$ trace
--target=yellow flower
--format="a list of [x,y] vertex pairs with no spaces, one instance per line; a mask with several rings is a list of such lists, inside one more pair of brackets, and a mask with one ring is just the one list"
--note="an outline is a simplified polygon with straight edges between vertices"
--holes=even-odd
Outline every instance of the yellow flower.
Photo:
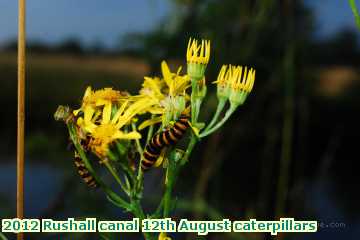
[[[187,72],[190,77],[192,82],[193,82],[193,86],[200,84],[199,79],[200,80],[204,79],[205,73],[206,68],[210,58],[210,41],[208,40],[201,40],[201,42],[195,39],[190,38],[188,44],[186,56],[187,60]],[[204,87],[203,91],[206,91]],[[194,87],[193,87],[193,91],[194,91]]]
[[86,89],[82,102],[82,105],[80,109],[74,110],[74,114],[76,117],[81,110],[83,111],[87,108],[91,107],[95,110],[96,107],[102,106],[108,103],[118,103],[122,102],[126,100],[130,97],[128,93],[115,90],[111,88],[106,88],[95,91],[94,92],[90,86]]
[[164,88],[164,83],[160,78],[156,77],[153,78],[149,77],[144,77],[144,81],[142,85],[142,89],[140,91],[140,95],[149,96],[147,97],[158,99],[160,100],[164,98],[165,97],[163,93],[162,92],[163,86]]
[[112,114],[113,109],[113,105],[110,101],[104,105],[102,109],[98,111],[101,115],[96,115],[94,108],[90,106],[86,106],[84,110],[84,118],[80,117],[78,119],[78,124],[91,138],[89,145],[93,152],[100,157],[106,156],[110,144],[117,139],[138,139],[142,137],[137,131],[125,132],[121,129],[126,125],[128,125],[135,116],[145,111],[149,107],[155,103],[155,101],[150,99],[140,99],[134,102],[126,101],[118,108],[114,114]]
[[163,77],[168,89],[168,95],[174,97],[178,95],[185,95],[185,91],[190,85],[190,79],[188,75],[180,76],[181,68],[180,66],[176,74],[171,72],[166,62],[167,61],[162,61],[161,65],[162,73]]
[[83,105],[85,105],[100,106],[110,102],[114,103],[124,99],[128,99],[128,94],[125,92],[118,91],[111,88],[106,88],[95,91],[91,91],[91,87],[88,87],[85,93],[85,95],[83,99]]
[[177,73],[172,73],[169,68],[166,62],[162,60],[161,67],[163,78],[153,77],[155,78],[148,77],[144,77],[144,81],[142,85],[144,87],[140,91],[140,95],[147,96],[151,98],[156,98],[159,102],[168,96],[174,97],[178,95],[185,95],[185,91],[190,85],[190,78],[186,75],[182,76],[180,75],[181,67],[178,69]]
[[247,67],[238,66],[235,71],[236,71],[234,74],[235,76],[232,83],[232,89],[235,91],[244,91],[248,93],[250,93],[253,87],[255,79],[255,70],[252,68],[248,70]]
[[231,92],[229,98],[230,103],[236,106],[240,105],[244,103],[248,95],[251,91],[253,87],[255,79],[255,70],[251,68],[249,71],[247,67],[237,66],[233,71],[232,75]]
[[135,131],[127,133],[124,132],[118,129],[115,124],[111,123],[106,123],[108,124],[102,124],[93,130],[91,134],[92,138],[89,144],[89,145],[93,152],[99,156],[100,157],[104,157],[106,156],[108,152],[109,146],[114,140],[121,139],[137,139],[141,138],[141,134]]
[[[170,121],[174,113],[179,113],[184,110],[186,104],[186,100],[190,98],[186,93],[186,89],[190,86],[190,78],[186,75],[180,75],[181,67],[178,69],[177,73],[172,73],[169,68],[166,62],[164,60],[161,64],[162,78],[154,77],[155,78],[145,77],[144,80],[143,87],[140,91],[140,95],[134,98],[141,98],[154,100],[156,103],[147,109],[147,111],[153,114],[158,115],[164,115],[168,112],[170,116]],[[152,120],[142,124],[142,127],[148,126],[159,122],[157,117],[156,121]],[[163,118],[169,119],[169,116]],[[162,122],[168,122],[166,119]]]
[[217,84],[217,96],[219,99],[226,100],[229,98],[231,88],[234,76],[234,73],[236,69],[236,67],[234,66],[228,65],[230,66],[224,65],[223,65],[218,75],[217,80],[217,81],[213,82]]
[[171,238],[167,236],[168,235],[164,232],[163,232],[159,234],[158,240],[171,240]]
[[208,40],[201,40],[201,44],[200,45],[200,41],[198,45],[198,40],[190,38],[188,43],[187,52],[186,57],[187,55],[187,62],[189,63],[204,64],[204,65],[208,64],[210,56],[210,41]]

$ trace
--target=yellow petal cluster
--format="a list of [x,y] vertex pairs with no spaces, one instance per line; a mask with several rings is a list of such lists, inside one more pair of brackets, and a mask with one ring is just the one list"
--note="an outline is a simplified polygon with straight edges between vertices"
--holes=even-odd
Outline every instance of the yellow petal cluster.
[[234,69],[233,76],[232,84],[231,86],[233,90],[238,91],[244,91],[248,93],[250,93],[253,87],[255,79],[255,70],[252,68],[249,69],[246,67],[239,66]]
[[[184,97],[189,100],[189,97],[186,93],[186,89],[191,85],[190,78],[186,75],[181,75],[181,66],[176,73],[172,73],[167,63],[164,60],[161,65],[162,78],[156,77],[145,77],[144,80],[140,94],[137,98],[141,98],[150,99],[157,102],[147,109],[147,111],[153,114],[158,114],[163,115],[170,108],[177,109],[179,104],[178,97]],[[150,121],[150,122],[154,123],[154,121]],[[144,124],[147,126],[149,124]]]
[[[100,157],[106,156],[111,143],[118,139],[138,139],[142,137],[137,131],[127,132],[124,130],[124,126],[128,125],[136,115],[143,113],[150,107],[156,103],[156,99],[134,98],[127,94],[121,94],[121,92],[109,88],[93,91],[88,87],[83,98],[82,107],[74,112],[77,117],[77,124],[91,139],[89,146],[94,153]],[[78,115],[81,110],[83,114],[82,116]]]
[[106,88],[95,91],[92,90],[91,87],[88,87],[85,92],[85,94],[83,98],[83,105],[87,105],[100,106],[110,102],[117,102],[128,98],[129,94],[125,92],[114,90],[111,88]]
[[164,232],[161,232],[159,235],[158,240],[171,240],[171,238],[167,236],[168,235]]
[[227,65],[223,65],[218,75],[217,79],[218,80],[213,83],[217,83],[218,86],[223,87],[224,87],[230,83],[231,85],[232,78],[233,66],[229,65],[229,68]]
[[187,52],[186,57],[187,55],[187,62],[189,63],[204,64],[204,65],[208,64],[210,57],[210,41],[208,40],[201,40],[201,44],[196,39],[192,39],[190,38],[188,43]]

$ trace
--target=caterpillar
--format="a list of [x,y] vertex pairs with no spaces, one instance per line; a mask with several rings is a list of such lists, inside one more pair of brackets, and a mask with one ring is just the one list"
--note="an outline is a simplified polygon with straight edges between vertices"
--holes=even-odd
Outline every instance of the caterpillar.
[[[89,171],[86,167],[84,163],[76,149],[73,143],[70,138],[70,142],[67,148],[74,151],[74,163],[76,167],[78,173],[83,180],[88,186],[92,188],[96,188],[98,185],[96,181]],[[59,121],[63,121],[67,124],[72,123],[70,122],[75,122],[75,117],[71,109],[67,106],[59,106],[57,110],[54,115],[55,120]],[[78,135],[81,136],[80,144],[84,150],[84,151],[88,151],[89,150],[89,146],[90,137],[86,136],[80,131],[79,130],[81,129],[77,129],[78,131]]]
[[189,116],[182,114],[179,118],[174,124],[173,126],[165,130],[154,135],[146,146],[143,154],[143,158],[141,162],[141,167],[143,171],[145,171],[152,167],[155,163],[157,159],[158,159],[163,148],[167,146],[174,145],[182,138],[186,131],[190,127],[189,120]]
[[97,182],[88,170],[85,165],[83,161],[77,151],[74,151],[75,159],[74,157],[74,162],[77,169],[77,171],[80,176],[87,185],[92,188],[97,188],[98,186]]
[[[74,163],[76,168],[79,175],[88,186],[92,188],[96,188],[99,186],[98,185],[95,179],[86,167],[85,164],[82,159],[71,140],[70,139],[70,143],[68,147],[69,148],[74,151]],[[88,145],[90,141],[90,137],[88,135],[85,139],[81,139],[80,142],[81,147],[83,148],[85,152],[89,150],[89,146]]]

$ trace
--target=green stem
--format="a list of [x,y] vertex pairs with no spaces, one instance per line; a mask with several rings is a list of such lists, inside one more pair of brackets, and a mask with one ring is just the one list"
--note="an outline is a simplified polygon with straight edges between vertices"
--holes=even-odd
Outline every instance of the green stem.
[[[172,192],[178,176],[183,165],[183,160],[185,156],[184,154],[176,149],[175,149],[169,154],[166,180],[165,189],[162,201],[163,201],[163,218],[166,218],[170,216],[170,213],[173,208],[174,204],[173,206]],[[190,148],[192,149],[195,145],[193,143]]]
[[191,122],[193,125],[197,122],[195,120],[196,118],[196,107],[195,102],[196,100],[194,92],[196,91],[196,81],[192,80],[191,81],[192,88],[191,99]]
[[85,166],[90,173],[95,179],[98,184],[102,188],[109,198],[110,198],[125,210],[129,210],[131,208],[130,207],[129,203],[124,200],[107,186],[96,173],[87,157],[82,148],[77,137],[76,130],[73,123],[69,122],[67,125],[69,131],[70,137],[76,149],[85,165]]
[[236,106],[231,106],[229,110],[226,113],[223,119],[219,122],[211,129],[206,131],[206,130],[201,134],[200,134],[199,138],[202,138],[207,136],[219,129],[230,117],[234,112],[236,110]]
[[199,98],[198,97],[195,101],[196,110],[195,115],[195,119],[196,123],[198,122],[199,114],[200,114],[200,110],[203,99]]
[[192,79],[191,82],[192,86],[191,101],[191,123],[196,126],[196,124],[197,124],[200,111],[200,109],[203,99],[203,97],[199,96],[199,89],[198,83],[199,79]]
[[360,30],[360,18],[357,8],[355,0],[349,0],[349,3],[351,7],[353,14],[355,18],[356,24],[359,30]]
[[133,184],[135,181],[135,177],[134,172],[130,169],[128,164],[127,159],[124,159],[124,156],[127,156],[123,154],[120,144],[117,140],[116,142],[116,147],[118,151],[119,155],[119,161],[116,161],[117,160],[113,154],[109,151],[109,155],[110,159],[115,161],[118,162],[121,167],[125,173],[129,176]]
[[[139,218],[141,225],[142,220],[146,218],[144,213],[141,207],[140,201],[137,199],[132,199],[131,202],[132,212],[136,218]],[[152,233],[148,232],[143,232],[144,238],[147,240],[156,240],[156,238]]]
[[225,106],[226,102],[226,100],[220,99],[218,103],[216,111],[211,121],[208,125],[204,131],[206,132],[207,131],[214,125],[219,117],[220,114]]
[[173,151],[173,152],[169,154],[168,165],[166,178],[167,180],[165,187],[165,190],[163,198],[163,218],[166,218],[170,216],[170,214],[172,207],[172,192],[179,172],[181,167],[178,163],[179,159],[178,155],[176,154],[176,150]]
[[6,236],[0,232],[0,239],[3,240],[8,240]]
[[164,197],[162,197],[160,202],[157,208],[153,214],[152,213],[151,218],[160,218],[161,216],[161,212],[163,209],[164,201]]
[[[154,124],[153,124],[149,126],[147,136],[146,143],[148,143],[151,139],[153,135],[154,128]],[[152,114],[151,119],[154,119],[155,116]]]
[[[136,187],[137,189],[142,188],[138,185],[140,184],[142,185],[143,172],[141,168],[141,164],[143,157],[143,148],[142,148],[139,140],[137,139],[136,138],[136,143],[137,149],[140,155],[140,160],[138,168],[138,174],[137,178],[138,184]],[[134,123],[132,123],[132,129],[135,130],[136,130],[136,127]],[[151,127],[153,127],[152,125]],[[150,132],[150,129],[149,130]]]
[[197,137],[193,134],[192,133],[191,138],[186,151],[185,152],[184,156],[181,161],[181,165],[184,165],[188,160],[197,142]]
[[106,162],[104,163],[106,167],[115,179],[120,186],[123,191],[128,195],[129,195],[129,189],[127,189],[127,188],[118,175],[114,169],[108,161],[104,161]]
[[[143,153],[143,150],[141,145],[139,139],[135,139],[137,149],[140,155],[144,154]],[[135,123],[130,124],[132,125],[132,130],[135,131],[136,131],[136,127]]]

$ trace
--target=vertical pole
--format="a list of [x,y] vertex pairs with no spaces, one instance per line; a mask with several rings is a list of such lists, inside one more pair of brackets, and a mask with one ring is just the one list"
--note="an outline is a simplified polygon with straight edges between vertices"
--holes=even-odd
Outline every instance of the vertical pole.
[[[23,218],[24,214],[24,142],[25,108],[25,43],[25,0],[19,0],[18,3],[18,97],[17,120],[17,218]],[[19,233],[17,237],[18,240],[23,240],[24,238],[23,234]]]

